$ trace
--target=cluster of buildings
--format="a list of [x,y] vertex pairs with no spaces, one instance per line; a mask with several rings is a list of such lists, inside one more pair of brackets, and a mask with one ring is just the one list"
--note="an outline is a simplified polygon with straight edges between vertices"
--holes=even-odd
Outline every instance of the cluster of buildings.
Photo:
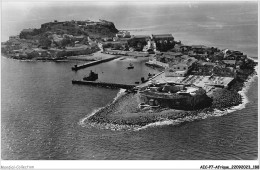
[[[104,39],[103,45],[107,43],[112,44],[109,48],[104,48],[104,53],[113,54],[127,55],[128,51],[133,51],[144,54],[146,53],[146,56],[154,52],[155,56],[145,63],[148,65],[162,68],[165,72],[165,77],[184,77],[190,74],[190,73],[194,75],[212,76],[212,75],[224,77],[236,77],[236,71],[243,65],[246,60],[247,56],[241,52],[237,51],[232,51],[227,49],[221,50],[217,48],[204,46],[205,45],[184,45],[180,42],[176,42],[171,34],[147,35],[132,35],[127,31],[120,31],[116,36],[110,39]],[[113,44],[119,47],[124,47],[122,48],[113,48]]]
[[20,39],[20,35],[14,36],[10,36],[8,41],[3,44],[2,45],[2,51],[6,54],[14,58],[21,59],[29,59],[33,58],[44,59],[44,58],[51,59],[59,58],[62,56],[59,54],[65,54],[61,57],[64,57],[67,55],[79,54],[83,53],[87,50],[97,47],[97,42],[93,41],[88,37],[83,35],[79,35],[75,36],[68,34],[63,34],[61,35],[54,32],[47,32],[48,36],[46,37],[49,42],[50,42],[50,46],[48,47],[44,46],[40,41],[39,39]]
[[140,92],[140,96],[142,103],[139,107],[158,107],[160,106],[178,109],[194,109],[194,107],[200,108],[210,104],[212,100],[207,96],[212,94],[216,89],[223,88],[228,88],[235,82],[237,74],[248,62],[247,56],[240,52],[226,49],[222,50],[216,48],[199,45],[192,45],[190,46],[179,43],[175,43],[175,47],[166,52],[157,52],[155,56],[150,59],[146,64],[155,67],[159,67],[165,70],[146,83],[139,86]]
[[[120,45],[125,48],[121,48],[123,49],[133,51],[139,51],[153,53],[157,51],[166,51],[172,48],[173,48],[176,43],[172,34],[168,34],[148,35],[130,35],[130,32],[126,31],[119,31],[116,35],[115,37],[109,38],[103,38],[104,44],[108,43],[112,44],[116,44],[118,46]],[[127,45],[128,49],[125,49]]]
[[228,50],[229,49],[221,50],[216,48],[203,46],[199,45],[193,45],[189,46],[180,44],[176,44],[169,52],[165,52],[157,53],[154,58],[150,59],[146,64],[149,65],[164,68],[166,73],[165,76],[173,77],[177,77],[186,76],[190,72],[197,75],[205,75],[209,76],[212,75],[216,75],[230,77],[236,77],[236,70],[239,70],[244,64],[247,60],[247,56],[242,53],[243,52]]
[[33,40],[21,39],[20,40],[19,35],[15,36],[10,36],[8,41],[3,44],[2,43],[1,49],[2,47],[2,52],[3,52],[8,55],[11,55],[17,57],[22,56],[20,57],[25,57],[27,54],[32,52],[33,51],[32,49],[38,48],[39,44],[38,45],[38,40]]
[[193,67],[196,62],[198,61],[196,58],[188,56],[189,55],[183,55],[182,53],[168,52],[164,52],[166,53],[162,53],[155,55],[155,57],[150,60],[145,64],[153,66],[161,67],[165,69],[165,76],[168,77],[182,77],[186,76]]
[[[106,54],[135,56],[146,57],[150,54],[154,54],[152,58],[145,65],[159,67],[165,70],[151,80],[139,86],[139,90],[143,106],[147,105],[155,107],[161,106],[184,109],[191,109],[203,107],[211,102],[207,94],[216,88],[227,88],[236,77],[236,73],[247,61],[247,56],[239,51],[226,50],[200,45],[184,45],[180,42],[176,42],[171,34],[131,35],[129,31],[117,31],[114,27],[114,24],[105,20],[93,21],[88,20],[84,21],[71,21],[60,22],[56,21],[47,23],[41,25],[41,29],[24,29],[19,36],[10,36],[8,41],[1,46],[5,53],[16,57],[20,59],[28,57],[47,58],[52,59],[75,55],[82,55],[88,53],[93,48],[100,49]],[[97,29],[102,25],[110,26],[114,28],[111,32],[115,31],[115,36],[109,35],[101,39],[95,38],[95,41],[91,40],[89,36],[83,33],[87,29]],[[23,37],[36,35],[44,29],[45,41],[50,44],[46,48],[41,39],[23,38]]]
[[[225,74],[230,77],[235,76],[235,71],[241,67],[246,61],[247,56],[238,51],[232,51],[227,49],[223,50],[217,48],[202,46],[204,45],[184,45],[180,42],[176,42],[172,34],[133,35],[131,35],[129,31],[123,30],[112,35],[116,36],[109,36],[99,39],[91,40],[88,35],[72,32],[91,28],[100,25],[107,25],[114,26],[113,23],[104,20],[94,21],[89,20],[81,21],[69,21],[59,22],[55,19],[54,22],[50,22],[42,24],[40,29],[26,29],[22,30],[20,36],[10,36],[8,42],[3,46],[8,47],[5,50],[7,54],[14,54],[17,56],[21,55],[23,56],[29,53],[33,50],[35,52],[40,51],[40,47],[43,50],[61,52],[59,51],[76,52],[80,52],[93,47],[99,47],[104,53],[134,56],[140,56],[144,57],[154,53],[156,55],[149,61],[145,64],[160,67],[165,69],[165,77],[184,77],[190,73],[200,75],[198,74],[210,76],[212,73]],[[40,41],[40,39],[24,39],[22,36],[33,35],[41,31],[43,31],[50,46],[46,47]],[[64,31],[60,31],[59,27]]]
[[[30,59],[34,56],[38,58],[55,58],[60,57],[62,52],[63,57],[65,56],[86,54],[90,53],[91,49],[98,49],[98,42],[91,40],[89,36],[78,32],[73,32],[76,30],[83,30],[87,27],[93,25],[108,25],[113,23],[104,20],[96,21],[92,21],[88,20],[84,21],[71,21],[59,22],[56,20],[53,22],[49,22],[41,25],[41,29],[33,29],[31,28],[22,30],[20,35],[10,36],[8,41],[2,44],[2,51],[6,54],[14,58],[21,59]],[[40,37],[37,35],[41,35]]]
[[179,76],[179,77],[186,76],[188,72],[189,71],[191,70],[194,64],[194,63],[198,60],[192,57],[186,56],[188,55],[184,55],[182,56],[181,56],[173,62],[170,62],[169,65],[170,66],[165,69],[165,75],[166,77],[170,77]]

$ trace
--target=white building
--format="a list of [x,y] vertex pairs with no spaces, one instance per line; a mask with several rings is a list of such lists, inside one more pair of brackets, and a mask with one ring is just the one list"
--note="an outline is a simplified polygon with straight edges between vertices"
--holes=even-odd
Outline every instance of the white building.
[[164,68],[168,68],[169,66],[169,64],[168,63],[164,63],[156,60],[156,58],[152,58],[154,59],[151,59],[147,62],[145,63],[148,65],[152,65]]
[[121,31],[117,33],[116,36],[118,38],[130,38],[131,36],[129,31]]
[[186,75],[189,69],[188,65],[184,63],[178,63],[180,64],[172,65],[171,66],[166,68],[165,71],[165,76],[168,77],[182,77]]
[[184,55],[182,59],[182,61],[176,63],[172,63],[168,65],[170,66],[166,68],[165,71],[165,76],[168,77],[181,77],[185,76],[192,67],[193,65],[197,60],[193,57],[189,57],[185,55]]

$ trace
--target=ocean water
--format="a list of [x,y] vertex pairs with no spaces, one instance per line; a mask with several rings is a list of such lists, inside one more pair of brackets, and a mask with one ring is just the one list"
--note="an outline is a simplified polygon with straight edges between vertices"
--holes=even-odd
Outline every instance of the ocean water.
[[[2,70],[1,137],[2,159],[42,160],[43,159],[81,159],[85,160],[92,159],[171,159],[175,160],[190,159],[257,159],[257,145],[258,141],[257,136],[258,119],[257,94],[257,77],[253,80],[246,94],[248,97],[248,103],[244,109],[225,114],[219,113],[207,118],[192,118],[166,124],[159,122],[140,129],[115,131],[108,129],[92,127],[80,122],[95,110],[106,105],[114,99],[120,90],[74,85],[70,84],[72,79],[80,79],[90,68],[75,72],[71,71],[71,67],[75,63],[65,62],[28,62],[9,59],[2,57]],[[125,69],[130,75],[135,73],[136,77],[132,76],[126,80],[131,81],[138,81],[136,78],[140,71],[145,72],[151,72],[150,68],[144,66],[143,62],[139,60],[140,65],[135,64],[135,69],[128,71],[125,67],[129,61],[125,60],[116,60],[94,67],[98,73],[102,71],[105,73],[112,70],[118,70],[116,74],[109,74],[110,80],[117,82],[126,82],[117,77],[125,76]]]
[[[253,57],[257,57],[258,51],[257,47],[258,39],[258,13],[257,2],[194,2],[158,3],[160,2],[146,3],[141,1],[137,3],[130,2],[107,3],[83,2],[70,2],[28,3],[24,2],[18,3],[3,3],[2,22],[2,39],[7,41],[9,35],[18,35],[23,28],[40,28],[41,24],[46,22],[50,22],[54,20],[64,21],[73,20],[84,20],[89,19],[94,20],[103,19],[114,22],[117,29],[130,30],[132,34],[150,34],[171,33],[176,40],[180,40],[185,44],[200,44],[222,48],[227,48],[235,50],[239,50]],[[17,15],[18,12],[22,15]]]
[[[155,159],[170,160],[220,160],[224,159],[231,160],[249,160],[258,158],[258,76],[253,78],[244,92],[246,104],[227,112],[215,112],[209,116],[201,113],[199,117],[189,117],[183,120],[158,122],[145,127],[128,130],[114,130],[89,126],[83,120],[98,109],[107,105],[119,94],[120,90],[74,85],[70,84],[72,79],[80,79],[91,70],[99,73],[100,80],[109,82],[132,83],[139,81],[141,77],[146,77],[148,73],[157,73],[144,65],[145,60],[138,59],[115,60],[75,72],[71,71],[71,67],[77,62],[31,62],[14,60],[1,57],[1,157],[5,160],[64,160],[68,159],[87,160],[93,159],[98,160],[138,159],[147,160]],[[94,18],[101,18],[113,21],[118,29],[130,29],[133,34],[172,33],[175,39],[187,44],[201,44],[223,48],[228,48],[241,51],[257,60],[257,7],[256,3],[239,2],[241,3],[202,3],[178,5],[143,5],[122,4],[111,6],[78,6],[74,8],[74,3],[69,6],[63,5],[44,7],[35,6],[30,8],[22,20],[15,22],[6,22],[18,16],[7,15],[7,11],[3,11],[3,30],[2,35],[7,35],[23,28],[30,27],[39,27],[41,23],[56,19],[61,20],[84,19],[88,16]],[[136,67],[132,70],[126,69],[130,62]],[[28,21],[29,15],[34,16]],[[70,15],[63,16],[69,11]],[[103,11],[98,14],[94,11]]]

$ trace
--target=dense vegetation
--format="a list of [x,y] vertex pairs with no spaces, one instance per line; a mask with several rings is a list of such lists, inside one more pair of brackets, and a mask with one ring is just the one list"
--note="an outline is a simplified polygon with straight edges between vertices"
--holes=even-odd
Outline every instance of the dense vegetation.
[[142,51],[145,45],[147,45],[147,41],[144,39],[133,39],[135,38],[128,40],[129,47],[133,47],[136,51]]
[[113,37],[118,31],[115,27],[115,25],[111,22],[107,22],[103,24],[92,25],[84,26],[80,26],[81,23],[82,25],[84,21],[80,21],[74,22],[76,21],[72,21],[70,22],[58,22],[48,23],[42,24],[41,28],[37,29],[33,29],[32,31],[28,32],[24,32],[22,31],[19,35],[21,39],[38,39],[41,37],[55,32],[55,33],[60,35],[67,34],[75,36],[81,35],[88,36],[92,38]]

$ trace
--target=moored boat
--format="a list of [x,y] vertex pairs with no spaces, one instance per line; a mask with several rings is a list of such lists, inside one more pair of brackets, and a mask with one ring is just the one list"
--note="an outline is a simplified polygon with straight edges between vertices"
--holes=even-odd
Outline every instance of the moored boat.
[[92,69],[89,74],[89,76],[85,76],[83,79],[83,80],[88,81],[94,81],[98,79],[98,74],[93,72]]
[[133,69],[134,67],[132,63],[131,62],[127,68],[128,69]]

